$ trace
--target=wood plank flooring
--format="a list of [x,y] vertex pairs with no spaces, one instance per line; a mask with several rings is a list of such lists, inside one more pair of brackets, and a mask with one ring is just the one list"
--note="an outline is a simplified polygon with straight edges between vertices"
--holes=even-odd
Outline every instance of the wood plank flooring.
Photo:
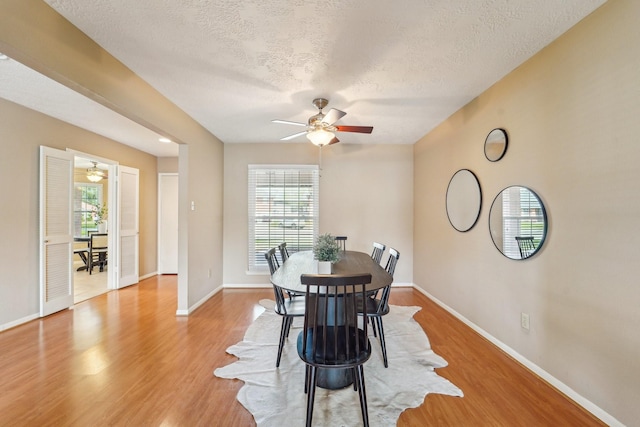
[[[234,362],[235,358],[225,353],[227,347],[241,340],[246,329],[263,310],[257,303],[262,298],[274,298],[271,290],[226,290],[217,294],[188,317],[175,317],[177,276],[157,276],[125,289],[104,294],[76,305],[71,309],[0,333],[0,426],[250,426],[255,424],[252,417],[234,398],[243,382],[218,378],[213,375],[214,368]],[[465,395],[461,398],[431,394],[419,408],[406,410],[399,419],[398,426],[599,426],[603,424],[419,293],[411,289],[399,288],[391,292],[391,304],[423,306],[414,318],[425,328],[435,352],[449,361],[449,366],[436,371],[462,389]]]

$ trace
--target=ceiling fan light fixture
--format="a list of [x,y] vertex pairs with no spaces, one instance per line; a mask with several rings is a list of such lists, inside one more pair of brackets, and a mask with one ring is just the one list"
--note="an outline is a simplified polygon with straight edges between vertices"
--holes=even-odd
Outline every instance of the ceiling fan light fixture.
[[97,162],[92,162],[93,166],[87,169],[87,179],[92,182],[96,183],[102,180],[105,176],[105,172],[101,169],[97,168]]
[[307,137],[313,144],[321,147],[328,144],[330,142],[336,137],[332,132],[327,131],[323,129],[317,129],[307,133]]

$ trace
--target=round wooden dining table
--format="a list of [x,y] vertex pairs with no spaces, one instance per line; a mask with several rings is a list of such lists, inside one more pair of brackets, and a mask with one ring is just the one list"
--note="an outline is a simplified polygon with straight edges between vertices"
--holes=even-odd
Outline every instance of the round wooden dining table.
[[[371,283],[366,285],[366,290],[371,291],[383,288],[392,283],[392,277],[386,272],[384,268],[374,261],[369,254],[355,251],[345,251],[341,253],[340,260],[332,265],[332,274],[342,275],[369,273],[372,275]],[[302,252],[293,253],[271,277],[271,283],[288,291],[299,293],[306,293],[306,287],[299,282],[301,274],[318,274],[317,262],[314,258],[312,251],[300,251]]]
[[[339,261],[332,265],[332,274],[343,275],[370,273],[372,278],[371,282],[364,287],[368,291],[374,291],[385,287],[391,284],[393,279],[378,263],[373,260],[369,254],[355,251],[343,251]],[[271,277],[272,284],[291,292],[306,294],[306,286],[301,284],[301,274],[317,274],[318,268],[312,251],[303,251],[292,254]],[[318,369],[317,386],[328,389],[340,389],[348,386],[353,383],[353,369]]]

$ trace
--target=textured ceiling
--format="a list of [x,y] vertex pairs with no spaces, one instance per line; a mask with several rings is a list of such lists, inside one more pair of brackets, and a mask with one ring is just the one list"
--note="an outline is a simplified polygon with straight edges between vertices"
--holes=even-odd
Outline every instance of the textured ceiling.
[[[295,126],[271,123],[272,118],[303,122],[317,112],[310,101],[319,96],[329,98],[329,106],[348,112],[337,124],[375,126],[372,135],[338,133],[343,143],[414,143],[448,117],[601,5],[605,0],[407,0],[393,3],[387,0],[181,0],[44,0],[50,5],[225,143],[272,142],[302,129]],[[305,142],[303,135],[291,142]]]

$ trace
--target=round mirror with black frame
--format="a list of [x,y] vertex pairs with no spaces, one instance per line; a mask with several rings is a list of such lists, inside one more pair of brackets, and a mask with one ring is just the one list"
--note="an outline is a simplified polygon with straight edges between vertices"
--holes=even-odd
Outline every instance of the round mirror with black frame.
[[518,260],[530,258],[540,250],[546,238],[548,224],[545,207],[540,198],[535,192],[525,186],[511,186],[504,189],[497,195],[492,204],[489,215],[489,228],[491,237],[496,248],[507,258]]
[[456,230],[461,232],[465,232],[471,229],[476,223],[479,217],[482,201],[482,195],[479,182],[475,174],[467,169],[461,169],[456,172],[451,179],[448,186],[446,196],[446,208],[449,221]]
[[492,162],[495,162],[503,158],[506,152],[508,144],[508,138],[507,134],[505,130],[501,128],[497,128],[490,131],[485,140],[484,148],[484,152],[487,159]]

